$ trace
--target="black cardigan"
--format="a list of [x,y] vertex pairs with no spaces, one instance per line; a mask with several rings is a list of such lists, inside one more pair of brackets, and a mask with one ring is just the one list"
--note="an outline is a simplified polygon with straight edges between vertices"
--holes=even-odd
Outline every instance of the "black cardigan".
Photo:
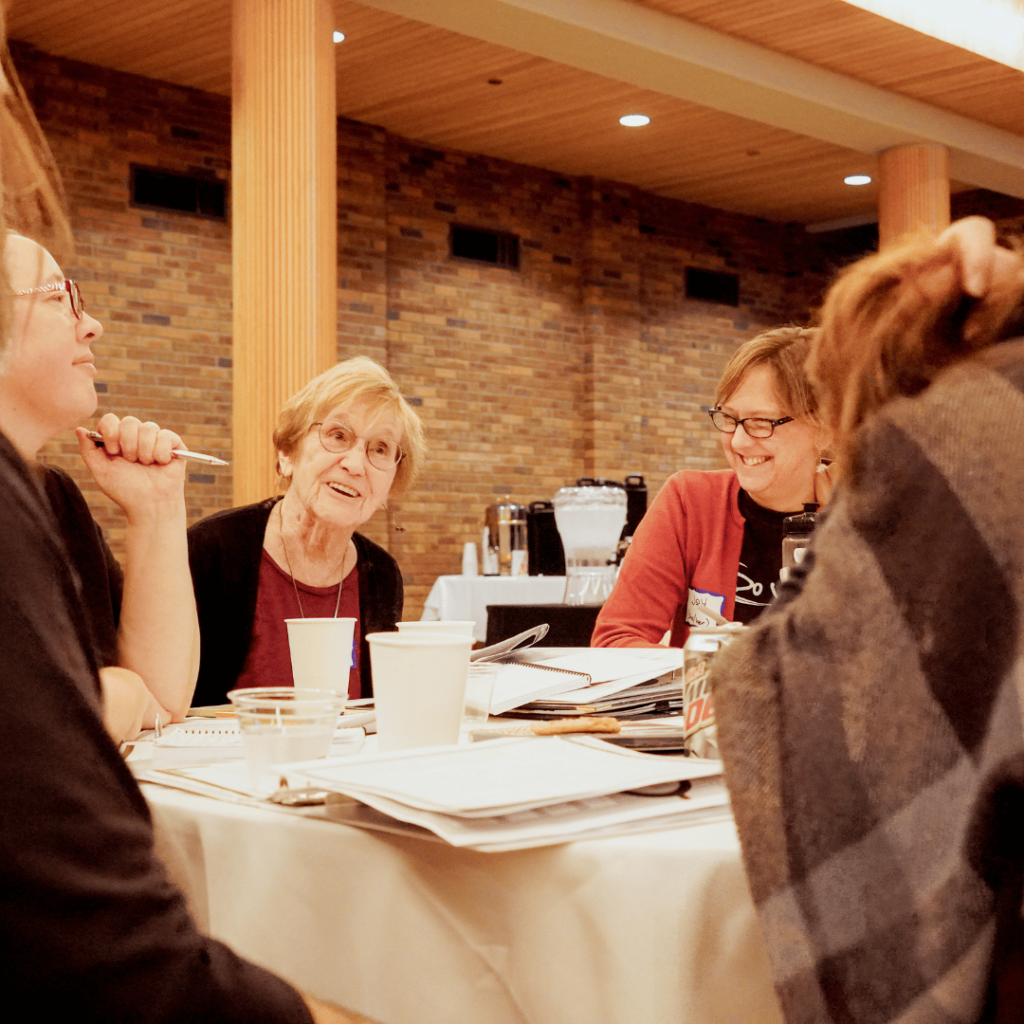
[[[200,670],[192,705],[222,704],[244,666],[250,644],[255,615],[260,564],[267,521],[279,498],[272,498],[258,503],[217,513],[192,526],[188,532],[189,556],[199,618],[201,645]],[[352,537],[358,554],[362,697],[372,696],[372,680],[368,645],[365,638],[368,633],[394,630],[403,608],[403,583],[398,565],[387,551],[356,532]]]

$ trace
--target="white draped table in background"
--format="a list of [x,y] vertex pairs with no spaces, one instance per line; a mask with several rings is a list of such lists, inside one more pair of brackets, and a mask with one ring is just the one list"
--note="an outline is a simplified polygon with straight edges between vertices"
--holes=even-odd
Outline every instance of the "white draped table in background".
[[437,578],[426,599],[421,620],[475,620],[474,638],[482,642],[486,639],[487,619],[486,608],[488,604],[549,604],[562,602],[566,581],[564,576],[475,576],[445,575]]
[[390,1024],[777,1024],[781,1018],[731,822],[497,854],[460,850],[426,840],[368,832],[340,824],[220,801],[146,784],[162,851],[175,877],[187,890],[200,925],[241,952],[315,994]]

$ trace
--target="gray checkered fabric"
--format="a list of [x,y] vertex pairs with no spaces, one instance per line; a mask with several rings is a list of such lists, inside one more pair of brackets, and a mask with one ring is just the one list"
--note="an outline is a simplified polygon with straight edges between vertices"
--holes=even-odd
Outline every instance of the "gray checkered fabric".
[[[1019,697],[1024,640],[1024,342],[1015,339],[953,368],[915,398],[892,401],[860,433],[849,477],[818,529],[809,561],[745,638],[717,659],[713,680],[719,735],[751,889],[763,926],[781,1004],[788,1024],[948,1024],[994,1020],[994,978],[1014,973],[1011,951],[1021,932],[1021,876],[1024,857],[1024,734]],[[1016,1008],[1001,1005],[998,1021],[1024,1020],[1024,998]]]

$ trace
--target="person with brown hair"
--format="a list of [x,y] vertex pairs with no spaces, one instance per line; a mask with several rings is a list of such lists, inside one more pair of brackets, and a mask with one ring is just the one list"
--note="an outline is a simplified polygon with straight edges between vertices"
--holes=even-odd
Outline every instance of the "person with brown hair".
[[[45,494],[66,552],[78,575],[100,667],[105,722],[115,740],[134,739],[142,728],[182,720],[189,707],[197,672],[199,636],[187,559],[184,462],[172,457],[173,448],[182,444],[177,434],[131,416],[104,415],[97,424],[104,446],[92,440],[80,424],[97,410],[95,346],[102,336],[104,327],[87,312],[78,283],[68,280],[51,254],[29,238],[8,231],[1,259],[13,294],[0,371],[0,430],[33,470]],[[44,444],[75,427],[81,456],[99,487],[125,514],[124,567],[115,558],[72,476],[37,459]]]
[[752,622],[774,596],[781,566],[782,520],[803,510],[803,503],[826,500],[829,480],[820,470],[828,436],[819,422],[816,400],[803,368],[813,331],[790,326],[763,332],[739,348],[724,370],[710,414],[730,469],[716,472],[682,471],[669,478],[639,525],[612,592],[598,616],[592,639],[593,646],[655,646],[669,629],[671,646],[683,646],[691,626],[712,624],[707,609],[729,620]]
[[1024,740],[1019,695],[1024,657],[1024,338],[1020,338],[1024,259],[1007,249],[972,248],[978,226],[968,223],[937,239],[914,239],[854,264],[838,278],[826,299],[808,364],[840,456],[841,481],[803,561],[753,628],[717,658],[712,673],[718,735],[752,894],[759,911],[784,1015],[788,1022],[1019,1022],[1024,1001],[1024,842]]
[[811,350],[807,369],[816,384],[822,415],[833,431],[837,453],[848,453],[854,434],[867,417],[894,398],[915,395],[925,390],[946,368],[1003,339],[1024,333],[1024,315],[1019,306],[1024,287],[1024,263],[1015,251],[993,245],[991,259],[993,275],[981,305],[964,291],[962,281],[960,231],[949,233],[939,245],[930,237],[911,238],[893,249],[858,262],[839,275],[831,287],[820,315],[821,340]]
[[[184,901],[154,853],[152,824],[146,802],[101,719],[100,663],[79,581],[38,480],[14,443],[0,432],[0,673],[5,704],[0,720],[0,928],[0,980],[14,1013],[31,1013],[47,1020],[266,1022],[358,1022],[366,1019],[303,996],[281,979],[235,955],[228,947],[198,932]],[[4,45],[3,12],[0,8],[0,238],[10,227],[34,233],[57,249],[70,238],[51,159],[16,80]],[[0,261],[0,339],[6,340],[26,301],[9,261]],[[59,304],[71,302],[64,284],[53,290]],[[63,372],[89,374],[71,364]]]

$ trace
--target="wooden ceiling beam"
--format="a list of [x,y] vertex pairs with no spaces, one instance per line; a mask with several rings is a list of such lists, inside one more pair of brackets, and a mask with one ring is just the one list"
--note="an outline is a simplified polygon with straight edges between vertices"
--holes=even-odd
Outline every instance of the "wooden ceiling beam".
[[674,97],[874,156],[893,145],[932,141],[948,148],[950,175],[973,185],[1024,198],[1024,138],[1012,133],[625,0],[465,0],[359,0],[362,4]]

